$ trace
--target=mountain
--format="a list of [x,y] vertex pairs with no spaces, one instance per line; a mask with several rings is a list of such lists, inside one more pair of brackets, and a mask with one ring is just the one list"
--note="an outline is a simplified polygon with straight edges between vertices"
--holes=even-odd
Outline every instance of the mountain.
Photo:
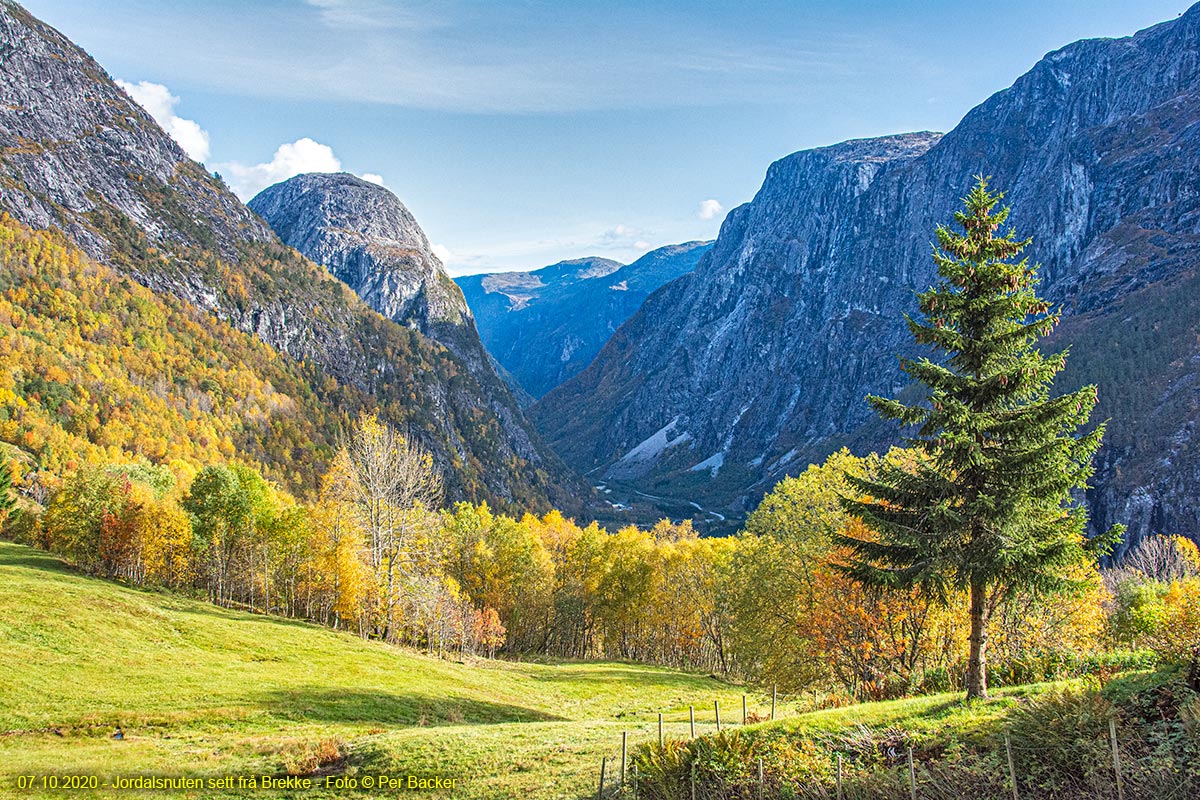
[[460,290],[445,272],[413,215],[390,190],[352,175],[311,173],[299,175],[264,189],[247,206],[264,219],[283,242],[331,272],[383,316],[433,337],[457,352],[464,340],[475,338],[469,310]]
[[625,267],[609,259],[591,258],[566,261],[530,272],[512,272],[465,276],[456,279],[475,315],[482,339],[489,351],[531,397],[537,398],[584,369],[623,321],[630,317],[656,288],[693,270],[713,242],[692,242],[655,249]]
[[1060,388],[1096,382],[1100,392],[1099,419],[1112,417],[1089,502],[1095,529],[1119,521],[1131,524],[1130,542],[1152,530],[1200,537],[1200,449],[1195,422],[1200,404],[1200,190],[1200,6],[1179,17],[1124,39],[1080,41],[1049,54],[1012,85],[969,112],[951,133],[890,136],[795,153],[773,164],[753,201],[730,212],[711,252],[694,272],[662,287],[619,329],[588,369],[542,398],[529,412],[548,439],[571,464],[660,496],[681,493],[735,513],[745,512],[771,483],[844,445],[860,450],[887,446],[898,433],[875,420],[863,396],[913,394],[894,357],[915,352],[901,314],[916,312],[913,294],[936,280],[929,249],[936,224],[948,223],[977,174],[987,174],[1012,204],[1015,230],[1034,237],[1030,257],[1041,264],[1042,292],[1065,311],[1051,348],[1074,345]]
[[[429,449],[444,474],[449,497],[544,507],[551,501],[569,499],[570,476],[540,446],[509,395],[492,387],[455,353],[419,332],[383,318],[328,272],[281,243],[267,224],[239,201],[219,179],[188,158],[139,105],[135,104],[85,52],[15,3],[0,1],[0,75],[5,101],[0,107],[0,208],[10,216],[20,240],[38,229],[58,228],[68,237],[62,270],[33,273],[6,266],[4,288],[20,301],[52,273],[65,280],[49,294],[77,291],[70,277],[90,259],[114,274],[98,288],[69,298],[80,307],[74,317],[58,319],[52,300],[39,320],[65,341],[108,330],[101,308],[150,308],[138,288],[119,279],[126,275],[180,312],[214,334],[202,349],[191,335],[172,354],[198,360],[182,369],[127,376],[155,401],[183,410],[200,426],[218,405],[241,417],[232,433],[274,445],[258,453],[272,474],[295,488],[308,487],[346,425],[361,411],[377,411]],[[58,390],[75,401],[22,384],[16,397],[4,393],[4,438],[17,436],[43,465],[52,458],[53,444],[80,440],[123,458],[146,453],[144,430],[154,431],[152,411],[110,406],[121,379],[88,362],[88,349],[67,349]],[[59,429],[44,435],[22,428],[21,403],[38,402]],[[41,370],[30,351],[11,354],[26,383]],[[234,380],[206,382],[204,365],[232,364]],[[160,346],[147,331],[131,329],[127,348]],[[247,335],[269,346],[270,352],[239,363],[240,354],[253,350]],[[128,359],[148,355],[111,347],[106,351]],[[248,386],[272,396],[270,402],[256,404]],[[66,378],[91,375],[83,385]],[[312,427],[299,417],[315,414]]]

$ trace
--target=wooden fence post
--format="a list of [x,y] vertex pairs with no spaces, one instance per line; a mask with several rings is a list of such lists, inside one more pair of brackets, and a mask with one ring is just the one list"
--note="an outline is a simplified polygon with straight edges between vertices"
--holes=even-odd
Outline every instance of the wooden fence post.
[[603,800],[603,795],[605,780],[607,760],[606,756],[602,758],[602,764],[600,774],[599,787],[597,796],[598,800]]
[[911,800],[917,800],[917,796],[914,764],[913,757],[913,750],[910,746],[907,753],[908,759],[908,766]]
[[691,765],[689,774],[690,794],[691,800],[696,800],[695,770],[695,765],[694,761]]
[[771,713],[771,721],[775,721],[776,715],[777,684],[773,684],[772,690]]
[[689,705],[690,738],[694,740],[696,736],[695,727],[695,723],[694,706]]
[[721,732],[721,723],[719,707],[719,700],[714,700],[714,709],[715,713],[716,725],[717,732]]
[[638,777],[638,769],[636,763],[632,765],[633,791],[633,800],[637,800],[639,788]]
[[1013,755],[1012,753],[1010,737],[1007,732],[1005,735],[1005,745],[1007,757],[1007,761],[1012,792],[1013,800],[1019,800],[1017,780]]
[[664,747],[663,721],[663,716],[661,712],[658,715],[658,742],[660,750]]
[[837,775],[836,780],[837,800],[844,800],[843,787],[843,756],[839,753],[837,756]]
[[1110,719],[1110,734],[1112,750],[1112,756],[1118,796],[1118,800],[1124,800],[1123,785],[1115,718]]
[[759,800],[763,800],[764,788],[764,766],[762,757],[758,757],[758,796]]
[[621,754],[620,784],[623,790],[626,784],[627,745],[627,731],[622,731]]
[[747,700],[746,695],[742,696],[743,725],[747,724]]

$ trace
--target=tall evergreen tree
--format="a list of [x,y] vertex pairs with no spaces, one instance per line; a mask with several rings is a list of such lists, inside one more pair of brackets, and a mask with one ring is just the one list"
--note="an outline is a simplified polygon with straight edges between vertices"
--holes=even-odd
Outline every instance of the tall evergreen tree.
[[1094,385],[1058,397],[1050,395],[1051,382],[1065,365],[1066,352],[1046,357],[1035,346],[1058,322],[1060,314],[1036,294],[1037,275],[1026,259],[1015,260],[1032,240],[1018,239],[1012,230],[997,235],[1010,213],[981,176],[955,217],[963,233],[939,225],[933,255],[941,281],[918,296],[923,322],[906,317],[915,342],[940,350],[940,359],[902,360],[902,369],[928,389],[926,402],[913,405],[878,397],[867,398],[879,414],[917,431],[908,441],[918,456],[907,466],[884,462],[875,480],[849,479],[865,498],[844,500],[845,507],[875,531],[873,539],[842,537],[852,554],[844,570],[866,585],[888,588],[921,588],[945,604],[965,593],[970,599],[970,651],[967,678],[967,697],[987,697],[986,649],[988,620],[996,606],[1020,591],[1056,591],[1068,587],[1067,568],[1095,551],[1097,543],[1085,540],[1086,512],[1071,502],[1071,491],[1085,486],[1105,426],[1082,433],[1098,397]]

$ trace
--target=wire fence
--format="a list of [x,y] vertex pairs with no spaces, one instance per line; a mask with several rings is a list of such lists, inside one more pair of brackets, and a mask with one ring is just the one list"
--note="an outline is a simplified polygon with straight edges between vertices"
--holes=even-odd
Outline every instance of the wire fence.
[[816,757],[821,767],[806,763],[808,775],[784,774],[788,769],[761,757],[746,759],[677,760],[672,766],[651,765],[652,774],[639,774],[633,751],[640,744],[670,762],[672,751],[682,752],[697,738],[762,720],[757,713],[737,711],[732,721],[723,707],[711,706],[704,715],[681,721],[674,719],[626,730],[594,765],[592,789],[582,796],[604,800],[943,800],[1193,800],[1200,798],[1200,762],[1189,765],[1164,757],[1161,743],[1148,742],[1137,735],[1124,739],[1115,720],[1109,720],[1108,734],[1079,741],[1088,754],[1049,753],[1045,746],[1004,735],[987,746],[978,746],[961,753],[915,753],[911,746],[885,746],[870,763],[863,763],[862,754],[826,748]]

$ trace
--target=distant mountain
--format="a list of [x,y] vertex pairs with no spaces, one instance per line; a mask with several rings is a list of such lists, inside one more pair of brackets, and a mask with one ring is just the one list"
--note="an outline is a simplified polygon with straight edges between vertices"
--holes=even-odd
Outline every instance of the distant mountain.
[[686,496],[733,514],[745,512],[772,483],[845,444],[861,451],[895,442],[897,431],[876,422],[863,396],[909,392],[895,355],[915,353],[901,313],[915,312],[914,293],[935,281],[929,246],[936,224],[949,222],[976,174],[990,175],[1012,204],[1014,229],[1035,239],[1030,255],[1042,264],[1043,293],[1064,307],[1065,319],[1050,347],[1074,345],[1062,389],[1096,381],[1100,392],[1099,418],[1112,417],[1093,489],[1087,493],[1095,529],[1119,521],[1131,525],[1131,541],[1152,531],[1200,536],[1200,293],[1200,6],[1181,16],[1125,39],[1080,41],[1048,55],[1016,82],[971,111],[951,133],[890,136],[795,153],[772,165],[754,201],[730,212],[713,249],[694,272],[662,287],[619,329],[588,369],[546,395],[530,411],[543,432],[571,464],[658,496]]
[[[189,159],[143,109],[133,102],[87,54],[15,3],[0,3],[0,205],[20,225],[35,229],[58,227],[89,255],[164,297],[184,301],[177,313],[209,315],[215,338],[205,349],[176,348],[201,362],[173,372],[164,358],[159,375],[137,373],[138,384],[153,400],[186,410],[198,429],[215,403],[245,417],[236,433],[273,446],[256,454],[276,476],[293,487],[308,485],[348,421],[361,411],[377,411],[428,447],[443,471],[450,497],[545,507],[551,500],[570,502],[569,475],[537,443],[512,399],[454,352],[420,333],[381,317],[328,272],[283,245],[264,221],[243,205],[220,180]],[[53,392],[19,385],[25,402],[37,401],[62,430],[46,438],[13,422],[3,433],[21,440],[43,466],[58,458],[72,436],[127,454],[157,450],[134,432],[135,426],[153,430],[152,403],[132,421],[133,407],[107,408],[120,389],[83,362],[85,347],[59,354],[73,360],[55,375],[93,375],[90,386],[64,380]],[[79,294],[79,315],[57,319],[52,302],[45,310],[54,339],[97,335],[113,298]],[[237,365],[242,353],[260,353],[237,338],[249,333],[271,347],[274,359],[256,355],[223,381],[204,379],[194,385],[187,376],[204,374],[204,363]],[[140,344],[115,351],[121,358],[154,354],[155,337],[133,329],[126,335]],[[137,291],[114,279],[103,284],[133,311],[146,305]],[[12,280],[45,281],[45,275],[16,269],[0,272],[7,292],[27,293]],[[42,369],[30,350],[16,355],[19,375],[39,375]],[[79,255],[67,255],[61,294],[80,290],[69,280]],[[247,394],[251,387],[271,399],[260,404]],[[297,418],[313,414],[315,427]]]
[[456,279],[475,315],[482,340],[489,351],[529,395],[536,398],[583,370],[619,326],[639,308],[649,294],[664,284],[692,271],[713,242],[691,242],[657,249],[626,266],[607,259],[593,257],[562,262],[531,272],[513,272],[466,276]]

